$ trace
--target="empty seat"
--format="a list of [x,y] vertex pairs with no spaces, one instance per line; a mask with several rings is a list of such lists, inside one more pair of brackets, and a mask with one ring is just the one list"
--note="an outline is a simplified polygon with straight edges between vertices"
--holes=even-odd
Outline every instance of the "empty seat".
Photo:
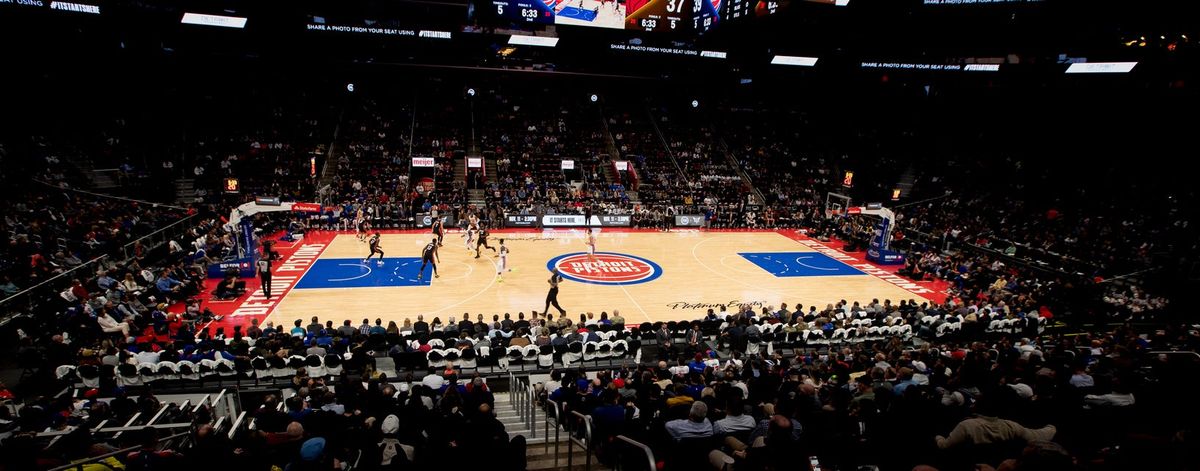
[[117,366],[117,380],[120,385],[125,386],[141,385],[142,383],[140,374],[137,367],[133,364],[123,363]]
[[326,374],[336,376],[341,375],[343,370],[343,360],[340,354],[328,354],[322,358],[326,370]]
[[307,373],[312,377],[320,377],[325,375],[325,370],[323,360],[320,356],[313,354],[306,356],[304,362]]

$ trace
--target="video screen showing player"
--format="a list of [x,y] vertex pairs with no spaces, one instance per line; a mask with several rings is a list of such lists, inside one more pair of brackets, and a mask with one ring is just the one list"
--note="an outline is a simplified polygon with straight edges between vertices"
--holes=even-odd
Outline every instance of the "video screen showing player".
[[716,27],[721,18],[720,13],[721,9],[728,0],[693,0],[692,5],[692,28],[697,32],[703,33]]
[[555,24],[554,9],[556,4],[555,0],[492,0],[492,7],[498,17],[517,22],[536,24]]
[[621,29],[625,29],[626,9],[626,0],[554,0],[556,4],[554,8],[554,24],[585,26]]
[[693,2],[699,1],[703,2],[709,0],[627,0],[626,7],[629,13],[626,19],[626,30],[633,30],[666,32],[684,29],[689,29],[689,20]]
[[752,14],[757,0],[694,0],[692,22],[692,27],[696,32],[703,33],[711,30],[722,22],[748,17]]

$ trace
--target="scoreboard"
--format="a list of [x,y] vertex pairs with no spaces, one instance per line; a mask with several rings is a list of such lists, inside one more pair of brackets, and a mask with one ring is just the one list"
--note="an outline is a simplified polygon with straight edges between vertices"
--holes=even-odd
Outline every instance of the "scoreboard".
[[638,31],[669,32],[691,30],[695,2],[705,3],[710,0],[490,0],[491,13],[500,19],[519,24],[569,25]]
[[677,31],[688,26],[691,10],[691,4],[697,1],[708,1],[706,0],[630,0],[627,4],[628,15],[626,19],[625,29],[641,31]]
[[498,17],[505,18],[518,22],[537,24],[554,24],[553,0],[546,2],[542,0],[492,0],[492,5]]
[[790,4],[790,0],[485,0],[484,9],[490,8],[488,15],[508,23],[532,25],[570,25],[644,32],[668,32],[705,33],[726,22],[736,22],[746,18],[771,16]]

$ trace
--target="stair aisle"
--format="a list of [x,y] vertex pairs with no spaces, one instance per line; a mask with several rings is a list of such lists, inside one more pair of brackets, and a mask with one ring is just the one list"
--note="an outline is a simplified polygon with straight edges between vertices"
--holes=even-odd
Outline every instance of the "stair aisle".
[[[527,420],[522,420],[519,413],[510,401],[508,392],[496,392],[494,414],[504,425],[510,439],[518,435],[524,436],[526,440],[526,471],[551,470],[560,470],[581,471],[585,470],[586,454],[576,446],[572,452],[569,445],[568,436],[565,432],[560,432],[557,441],[557,464],[555,459],[556,441],[553,423],[549,430],[550,437],[546,437],[545,414],[541,409],[535,409],[533,424],[536,430],[530,431]],[[599,464],[593,455],[591,471],[610,471],[608,467]],[[572,453],[572,467],[567,467],[568,453]]]

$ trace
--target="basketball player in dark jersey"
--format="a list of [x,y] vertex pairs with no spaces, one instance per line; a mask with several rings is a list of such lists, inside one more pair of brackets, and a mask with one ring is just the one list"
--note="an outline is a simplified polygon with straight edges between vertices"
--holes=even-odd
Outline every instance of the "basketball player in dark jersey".
[[557,297],[559,289],[558,285],[563,279],[557,270],[551,270],[552,275],[548,281],[551,286],[547,294],[543,315],[544,316],[548,313],[548,309],[552,305],[559,310],[561,315],[566,315],[566,310],[561,307],[558,302]]
[[481,248],[487,248],[496,253],[496,249],[488,245],[487,238],[490,234],[486,229],[481,229],[477,239],[476,246],[476,254],[475,259],[480,257]]
[[437,239],[437,243],[439,247],[443,246],[442,242],[444,237],[444,229],[443,224],[440,218],[438,218],[433,221],[432,228],[432,234],[436,235]]
[[418,275],[418,280],[422,279],[424,269],[427,265],[431,265],[433,268],[434,277],[437,278],[439,277],[436,264],[439,258],[437,253],[438,251],[438,241],[435,237],[431,242],[425,246],[422,252],[422,263]]
[[380,234],[377,230],[372,236],[369,241],[370,253],[362,262],[367,263],[377,252],[379,255],[378,265],[382,266],[383,264],[384,253],[379,245],[380,239]]

